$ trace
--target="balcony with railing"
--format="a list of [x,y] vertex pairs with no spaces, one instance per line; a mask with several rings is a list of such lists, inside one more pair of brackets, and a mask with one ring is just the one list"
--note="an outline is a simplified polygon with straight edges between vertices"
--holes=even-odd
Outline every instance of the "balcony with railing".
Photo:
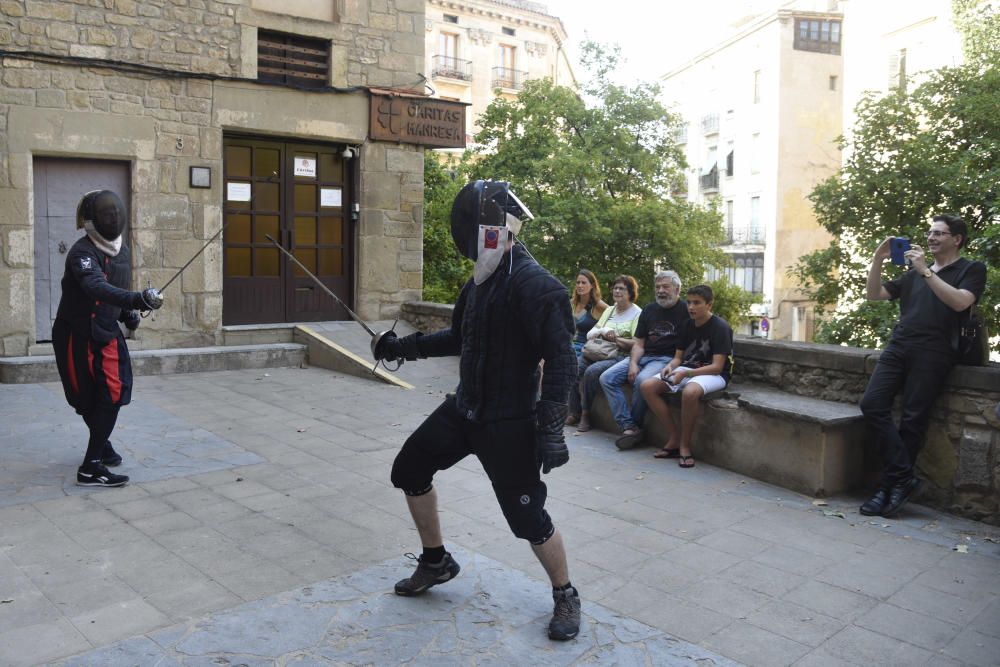
[[765,239],[764,228],[760,225],[751,223],[750,225],[739,225],[726,228],[726,236],[725,243],[732,245],[765,245]]
[[719,171],[717,165],[711,168],[707,173],[702,173],[699,178],[699,185],[700,189],[703,194],[718,192],[719,188]]
[[528,73],[524,71],[501,67],[496,67],[492,69],[492,88],[497,88],[513,90],[520,90],[523,86]]
[[438,55],[433,57],[432,62],[432,76],[468,81],[472,81],[472,62],[468,60],[464,60],[445,56]]
[[715,134],[719,132],[719,113],[711,113],[703,116],[700,123],[701,125],[702,133],[706,135]]
[[673,138],[676,144],[686,144],[688,141],[688,126],[685,124],[675,129],[673,134]]

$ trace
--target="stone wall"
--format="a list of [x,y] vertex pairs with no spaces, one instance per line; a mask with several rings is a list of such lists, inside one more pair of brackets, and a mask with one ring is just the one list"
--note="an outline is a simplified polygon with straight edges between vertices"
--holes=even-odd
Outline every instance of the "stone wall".
[[[921,501],[960,515],[1000,525],[1000,421],[996,413],[1000,398],[1000,366],[994,365],[986,367],[956,367],[945,382],[945,388],[934,409],[925,445],[918,459],[919,474],[927,481],[921,493]],[[770,385],[795,394],[855,404],[860,400],[878,358],[878,351],[815,344],[771,342],[741,337],[736,340],[734,382],[747,382]]]
[[[956,367],[946,381],[944,391],[936,405],[925,445],[918,459],[919,473],[926,481],[918,501],[960,515],[1000,526],[1000,420],[995,413],[1000,400],[1000,365],[979,368]],[[863,394],[878,357],[879,351],[828,345],[769,341],[742,336],[735,339],[733,389],[737,393],[741,384],[770,386],[795,395],[856,405]],[[403,304],[402,315],[418,330],[430,332],[450,325],[453,306],[424,302]],[[866,457],[870,473],[874,473],[877,465],[875,453],[869,450]],[[597,411],[606,410],[605,406],[594,406]]]
[[[105,0],[0,0],[0,99],[0,313],[0,355],[26,355],[34,341],[34,260],[32,163],[35,156],[126,160],[131,166],[131,236],[137,285],[162,285],[222,224],[224,131],[297,140],[332,142],[359,147],[359,223],[354,245],[356,311],[370,320],[396,315],[401,302],[420,298],[422,278],[422,152],[418,147],[368,143],[368,97],[364,86],[415,86],[423,67],[423,0],[331,0],[337,19],[331,22],[255,9],[253,0]],[[217,240],[171,289],[164,309],[137,331],[139,347],[190,346],[220,343],[222,308],[222,242]],[[328,40],[331,46],[330,84],[341,91],[307,91],[255,83],[258,27]],[[211,166],[213,188],[202,190],[189,188],[189,166]]]

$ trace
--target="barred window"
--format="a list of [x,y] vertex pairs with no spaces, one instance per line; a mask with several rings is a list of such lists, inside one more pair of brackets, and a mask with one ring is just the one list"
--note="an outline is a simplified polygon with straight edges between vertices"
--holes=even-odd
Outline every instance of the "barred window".
[[266,83],[299,87],[320,88],[328,85],[329,75],[329,60],[330,54],[328,41],[275,32],[260,30],[258,34],[258,81]]

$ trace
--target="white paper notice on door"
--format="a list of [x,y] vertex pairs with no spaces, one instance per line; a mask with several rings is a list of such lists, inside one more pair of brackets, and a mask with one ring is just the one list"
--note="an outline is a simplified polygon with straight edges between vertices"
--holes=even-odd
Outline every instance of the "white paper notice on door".
[[320,195],[320,203],[321,207],[342,207],[342,192],[341,188],[321,188]]
[[231,182],[227,182],[227,201],[249,202],[251,199],[252,188],[251,187],[251,183]]
[[310,158],[299,156],[294,157],[294,175],[297,176],[316,178],[316,164],[317,162],[315,158]]

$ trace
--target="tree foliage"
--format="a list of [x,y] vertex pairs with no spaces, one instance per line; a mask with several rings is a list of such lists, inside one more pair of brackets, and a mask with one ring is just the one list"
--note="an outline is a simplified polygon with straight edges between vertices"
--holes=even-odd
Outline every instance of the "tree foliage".
[[451,205],[462,185],[443,165],[438,156],[432,151],[425,151],[424,170],[424,238],[423,299],[434,302],[453,303],[472,270],[472,263],[459,253],[452,240],[450,229],[450,215]]
[[[1000,90],[1000,51],[980,42],[988,50],[971,54],[965,66],[944,68],[931,72],[910,93],[900,88],[881,96],[869,92],[856,107],[858,122],[847,139],[841,140],[848,156],[840,172],[817,186],[810,195],[819,223],[834,236],[830,246],[802,257],[794,270],[820,309],[836,306],[836,311],[825,313],[816,340],[870,347],[882,345],[898,317],[898,304],[863,300],[868,264],[876,246],[888,236],[905,236],[921,244],[931,215],[948,212],[957,213],[969,223],[971,240],[963,255],[987,263],[989,284],[979,304],[994,335],[1000,322],[1000,237],[997,202],[1000,185],[1000,114],[996,114]],[[885,269],[883,276],[893,277],[899,269]]]
[[726,258],[716,247],[722,236],[721,216],[715,208],[702,208],[670,195],[683,183],[684,157],[673,138],[680,120],[657,101],[659,86],[643,82],[631,87],[612,84],[607,77],[618,66],[619,52],[589,42],[583,46],[583,64],[593,77],[581,90],[582,96],[547,79],[527,81],[516,99],[496,98],[480,117],[476,148],[468,152],[459,168],[460,181],[478,178],[510,181],[514,190],[536,216],[534,220],[525,224],[520,236],[536,259],[568,285],[581,267],[595,271],[605,290],[616,274],[633,274],[640,284],[640,304],[652,299],[652,279],[657,267],[676,269],[686,285],[701,282],[705,264],[726,265]]

